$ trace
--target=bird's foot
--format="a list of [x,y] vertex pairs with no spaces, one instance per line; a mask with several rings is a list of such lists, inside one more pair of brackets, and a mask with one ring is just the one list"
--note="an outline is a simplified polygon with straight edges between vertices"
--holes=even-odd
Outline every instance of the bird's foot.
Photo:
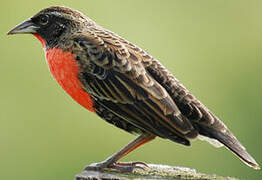
[[149,167],[146,163],[142,162],[125,162],[127,163],[120,162],[116,162],[112,164],[108,164],[105,160],[105,162],[95,163],[93,163],[88,166],[84,168],[84,171],[100,171],[107,168],[117,170],[124,173],[132,173],[135,169],[139,169],[144,170]]
[[109,166],[110,168],[118,170],[122,172],[132,173],[135,169],[147,170],[145,169],[150,167],[145,163],[143,162],[124,162],[126,163],[121,162],[117,162]]

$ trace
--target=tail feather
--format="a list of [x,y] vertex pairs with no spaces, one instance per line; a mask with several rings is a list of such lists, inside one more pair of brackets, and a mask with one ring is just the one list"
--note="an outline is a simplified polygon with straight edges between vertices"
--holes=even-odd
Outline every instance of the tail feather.
[[245,148],[236,138],[224,125],[224,128],[221,130],[222,129],[218,130],[216,128],[204,126],[201,126],[200,129],[200,134],[213,138],[217,140],[221,143],[223,144],[235,154],[241,160],[247,165],[255,169],[260,169],[259,165],[258,164],[254,159],[245,149]]

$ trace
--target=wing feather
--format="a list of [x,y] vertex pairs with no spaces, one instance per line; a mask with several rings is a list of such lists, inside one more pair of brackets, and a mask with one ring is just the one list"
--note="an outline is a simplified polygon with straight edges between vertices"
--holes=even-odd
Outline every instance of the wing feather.
[[[128,104],[133,106],[137,103],[144,103],[149,109],[147,113],[151,120],[157,122],[174,134],[178,134],[182,138],[195,137],[197,133],[192,124],[187,118],[184,118],[176,104],[167,91],[164,86],[153,77],[146,68],[153,64],[152,63],[151,56],[147,55],[144,51],[128,43],[114,34],[106,32],[102,30],[94,30],[72,36],[77,48],[77,51],[72,48],[74,53],[79,57],[81,67],[84,67],[82,75],[80,78],[84,86],[90,87],[85,90],[91,89],[90,93],[99,99],[109,101],[114,103],[124,112],[130,114],[130,110],[123,105]],[[145,125],[149,128],[153,128],[140,119],[136,118],[139,122],[136,126],[140,127]],[[82,48],[81,53],[79,53],[79,46]],[[124,119],[130,121],[127,115]],[[155,113],[160,116],[156,118]],[[155,134],[158,130],[155,127]],[[145,108],[141,107],[143,112]],[[87,53],[87,55],[83,53],[83,51]]]

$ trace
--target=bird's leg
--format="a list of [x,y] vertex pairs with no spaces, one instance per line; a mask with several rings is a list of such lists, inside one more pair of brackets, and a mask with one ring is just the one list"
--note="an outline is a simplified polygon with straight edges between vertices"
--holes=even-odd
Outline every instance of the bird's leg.
[[93,163],[85,168],[84,170],[97,170],[95,171],[101,170],[105,168],[109,168],[116,169],[123,172],[132,172],[135,168],[142,169],[144,169],[140,166],[136,166],[139,165],[143,165],[148,167],[145,163],[141,162],[121,163],[116,162],[125,156],[129,153],[137,148],[142,145],[154,139],[155,137],[154,135],[150,135],[146,134],[148,135],[141,135],[139,136],[124,147],[119,151],[114,154],[110,157],[106,159],[106,160],[99,163]]

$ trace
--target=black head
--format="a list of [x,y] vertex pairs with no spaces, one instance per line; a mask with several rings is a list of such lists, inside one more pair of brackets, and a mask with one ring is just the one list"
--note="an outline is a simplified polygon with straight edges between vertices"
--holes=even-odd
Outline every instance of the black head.
[[48,47],[53,47],[57,45],[59,41],[67,37],[67,33],[73,33],[77,31],[81,31],[82,28],[92,25],[94,22],[81,13],[75,10],[69,8],[63,7],[55,6],[44,9],[26,21],[20,24],[10,31],[8,34],[31,33],[40,35],[41,38],[45,40]]

